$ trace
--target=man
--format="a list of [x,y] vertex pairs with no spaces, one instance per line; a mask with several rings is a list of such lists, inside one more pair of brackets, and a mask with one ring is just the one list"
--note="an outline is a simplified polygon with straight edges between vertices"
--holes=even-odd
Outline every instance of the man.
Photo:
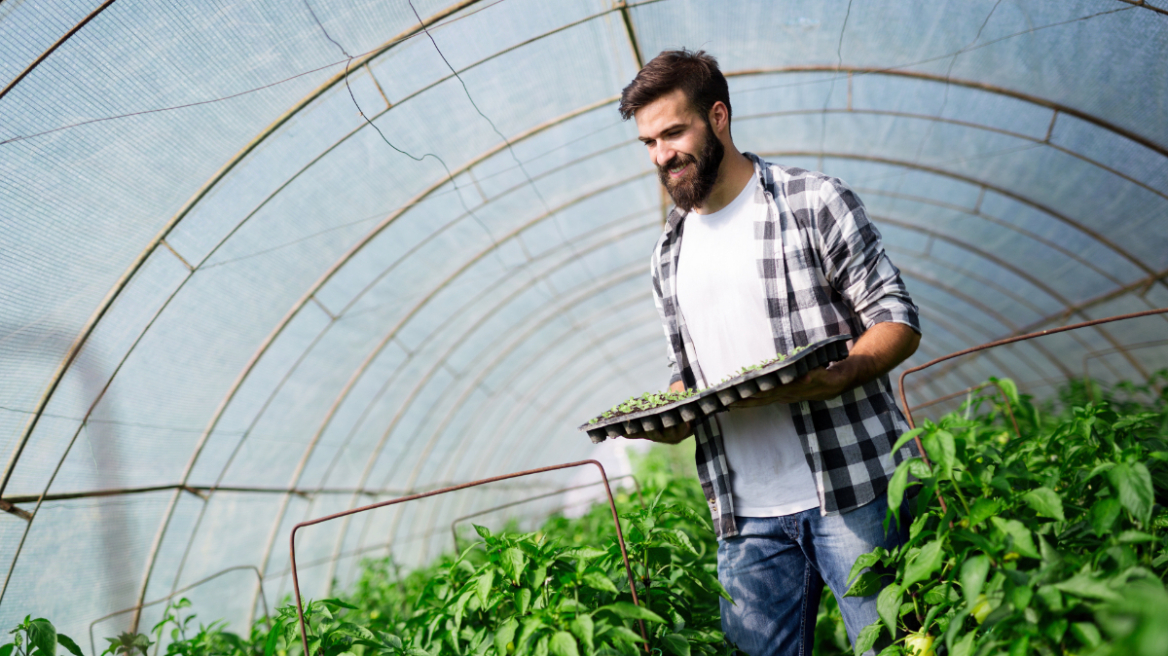
[[887,373],[915,351],[919,342],[918,313],[857,196],[839,180],[822,174],[769,163],[737,149],[730,135],[731,108],[727,84],[712,56],[682,51],[665,51],[646,65],[621,93],[621,117],[635,119],[639,136],[676,205],[652,254],[652,288],[668,341],[672,390],[701,389],[734,375],[734,371],[833,335],[855,336],[848,358],[733,406],[715,418],[637,436],[672,445],[695,434],[697,468],[719,538],[718,575],[736,603],[721,602],[726,637],[752,656],[810,653],[819,598],[825,580],[836,595],[850,639],[877,619],[875,597],[844,597],[854,559],[879,545],[889,549],[901,543],[905,530],[884,530],[887,483],[899,461],[918,454],[911,445],[891,455],[891,447],[907,426],[894,400]]

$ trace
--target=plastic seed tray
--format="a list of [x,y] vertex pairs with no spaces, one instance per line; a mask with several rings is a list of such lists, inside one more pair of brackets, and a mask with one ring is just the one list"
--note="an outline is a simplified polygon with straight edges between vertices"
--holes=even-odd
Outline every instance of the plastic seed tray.
[[724,411],[735,402],[789,383],[813,369],[848,357],[847,342],[852,339],[851,335],[841,335],[810,344],[797,354],[748,372],[708,388],[690,397],[654,408],[615,416],[579,426],[579,430],[586,432],[594,443],[599,443],[610,437],[628,436],[647,431],[668,428],[683,422],[689,422]]

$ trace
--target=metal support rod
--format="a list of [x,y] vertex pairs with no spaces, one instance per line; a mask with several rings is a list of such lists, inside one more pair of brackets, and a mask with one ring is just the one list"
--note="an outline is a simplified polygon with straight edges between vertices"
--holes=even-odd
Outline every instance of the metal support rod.
[[[637,593],[635,580],[630,564],[621,526],[614,499],[603,465],[595,460],[583,460],[502,475],[473,481],[423,493],[401,497],[339,512],[296,524],[292,529],[290,535],[290,561],[299,626],[305,656],[312,656],[309,649],[302,599],[300,591],[296,561],[296,534],[299,529],[358,513],[411,501],[496,482],[548,472],[589,465],[593,465],[598,468],[604,483],[629,584],[633,605],[640,605]],[[644,649],[648,653],[648,640],[643,620],[639,620],[642,636],[646,642]]]
[[[602,480],[595,482],[561,488],[544,494],[528,497],[461,516],[451,522],[450,527],[456,553],[461,551],[455,526],[460,522],[494,512],[530,502],[544,499],[568,492],[595,486],[601,484]],[[627,478],[632,480],[636,489],[641,506],[645,507],[641,487],[635,476],[631,474],[626,474],[609,479],[609,483]]]
[[[1060,333],[1097,325],[1148,316],[1158,315],[1168,313],[1168,307],[1114,316],[1026,334],[1007,338],[964,349],[932,360],[922,365],[905,370],[899,377],[899,390],[901,403],[905,410],[907,419],[911,429],[916,427],[908,404],[905,389],[905,380],[909,374],[915,373],[945,361],[979,352],[991,348],[1028,340],[1047,335]],[[919,439],[916,439],[918,448],[921,448]]]

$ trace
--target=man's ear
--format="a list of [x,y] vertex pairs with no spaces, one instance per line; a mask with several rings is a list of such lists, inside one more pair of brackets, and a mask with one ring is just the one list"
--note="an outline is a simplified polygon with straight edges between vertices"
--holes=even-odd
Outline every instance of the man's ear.
[[720,101],[716,101],[709,111],[708,120],[710,124],[716,132],[720,132],[725,128],[728,132],[729,120],[729,111],[725,104]]

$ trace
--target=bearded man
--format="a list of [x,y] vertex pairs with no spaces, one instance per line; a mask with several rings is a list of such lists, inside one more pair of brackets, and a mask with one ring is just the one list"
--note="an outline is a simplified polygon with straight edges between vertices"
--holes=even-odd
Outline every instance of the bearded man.
[[712,56],[682,50],[663,52],[646,65],[622,92],[619,112],[625,120],[632,118],[664,185],[675,203],[651,259],[653,293],[668,342],[671,390],[701,389],[734,375],[735,370],[829,337],[850,333],[855,338],[848,357],[767,392],[733,404],[728,413],[636,437],[672,444],[695,435],[697,469],[719,540],[717,572],[735,603],[721,602],[725,636],[752,656],[810,654],[820,596],[825,581],[837,598],[850,640],[877,619],[876,596],[844,597],[855,558],[879,546],[890,550],[906,539],[907,511],[901,507],[898,528],[884,529],[887,484],[898,463],[918,454],[912,445],[891,454],[892,445],[908,427],[892,395],[888,372],[916,350],[920,337],[918,312],[858,197],[840,180],[815,172],[773,164],[737,149],[731,137],[731,107],[727,83]]

